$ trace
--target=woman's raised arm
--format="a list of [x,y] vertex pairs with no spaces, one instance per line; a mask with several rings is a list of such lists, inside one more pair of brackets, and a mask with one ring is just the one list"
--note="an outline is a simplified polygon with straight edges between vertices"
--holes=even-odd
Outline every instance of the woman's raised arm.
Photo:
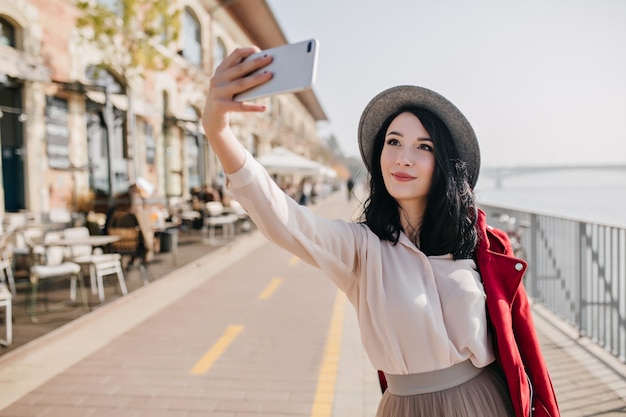
[[235,172],[243,165],[245,157],[244,149],[232,132],[229,123],[229,112],[262,112],[266,110],[266,106],[249,102],[240,102],[233,99],[235,95],[270,80],[273,75],[269,72],[261,72],[251,75],[250,73],[269,64],[272,58],[268,56],[262,56],[253,60],[243,62],[246,57],[260,50],[256,47],[243,47],[235,50],[218,66],[211,80],[202,116],[202,121],[206,136],[211,146],[220,160],[226,174]]

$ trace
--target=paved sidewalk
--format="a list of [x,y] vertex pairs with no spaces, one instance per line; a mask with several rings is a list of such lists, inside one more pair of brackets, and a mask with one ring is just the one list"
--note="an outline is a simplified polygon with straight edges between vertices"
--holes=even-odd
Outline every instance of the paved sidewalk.
[[[281,390],[269,388],[267,392],[250,390],[244,379],[205,380],[197,384],[188,377],[172,377],[171,368],[187,362],[194,363],[187,350],[192,343],[170,338],[197,332],[211,322],[221,320],[221,314],[236,314],[238,305],[204,306],[205,316],[197,312],[202,300],[201,292],[222,274],[235,274],[230,270],[244,259],[253,261],[266,256],[267,241],[257,232],[237,237],[236,241],[174,271],[150,285],[118,299],[30,343],[0,357],[0,416],[11,417],[102,417],[106,416],[199,417],[303,416],[302,407],[309,399],[295,397],[285,398]],[[563,416],[623,416],[626,412],[626,366],[585,339],[578,339],[574,331],[537,304],[534,308],[537,329],[554,383]],[[341,337],[341,350],[333,401],[333,417],[373,417],[380,395],[376,375],[362,351],[353,308],[346,304]],[[111,384],[94,376],[105,374],[107,369],[128,381],[136,381],[132,390]],[[142,388],[141,381],[156,380],[167,389],[168,398],[147,386]],[[311,375],[302,375],[301,387],[303,394],[312,385]],[[343,200],[335,196],[319,205],[339,205]],[[299,363],[301,356],[271,359]],[[333,295],[334,290],[321,285],[314,290]],[[174,312],[188,318],[184,324],[169,315]],[[228,363],[229,369],[237,369],[238,363]],[[254,395],[259,395],[256,402],[247,401]],[[237,291],[253,291],[242,286]],[[218,407],[226,403],[228,412]],[[281,309],[276,317],[284,317]]]
[[622,416],[626,415],[626,365],[588,339],[579,337],[576,331],[541,305],[533,306],[536,325],[545,358],[553,380],[562,415],[567,417]]
[[[7,347],[3,345],[0,349],[0,356],[21,348],[23,345],[41,337],[53,330],[63,326],[89,312],[78,305],[74,306],[70,305],[54,312],[45,312],[38,323],[33,323],[27,314],[25,306],[30,294],[30,285],[28,277],[24,275],[25,270],[19,269],[16,274],[17,296],[13,298],[13,343]],[[177,262],[173,263],[172,253],[157,253],[153,260],[148,264],[148,273],[150,281],[156,281],[183,266],[196,261],[219,247],[203,243],[201,230],[181,230],[178,234],[178,253],[176,257]],[[122,296],[115,276],[109,276],[104,280],[105,301],[103,302],[87,288],[86,293],[91,311],[98,309]],[[52,305],[66,301],[69,295],[68,282],[59,282],[54,285],[46,286],[45,296],[40,297],[39,308],[43,310],[41,301],[48,299]],[[124,274],[127,288],[130,293],[144,286],[140,271],[135,267],[125,269]]]
[[[256,233],[239,237],[237,242],[220,248],[195,262],[186,265],[146,287],[141,288],[65,325],[26,345],[0,357],[0,415],[13,417],[46,415],[86,417],[85,407],[78,407],[81,397],[68,386],[59,385],[51,391],[49,386],[39,394],[37,389],[52,379],[60,376],[71,368],[80,368],[80,363],[131,331],[141,332],[147,321],[190,294],[198,287],[249,252],[263,243],[263,239]],[[89,375],[89,369],[85,369],[83,376],[71,376],[72,384],[87,386],[92,386],[93,393],[108,396],[108,401],[115,397],[113,392],[98,393],[99,382]],[[54,414],[41,414],[39,403],[58,404],[73,404],[67,397],[75,397],[76,407],[57,408]],[[123,417],[123,410],[114,409],[111,415]],[[150,364],[155,370],[163,365],[160,361]],[[160,340],[161,344],[173,344],[176,340]],[[163,326],[176,326],[176,323],[162,321]],[[52,396],[56,397],[48,402],[41,397]],[[130,353],[133,348],[132,343],[126,345]],[[105,415],[93,412],[90,416]],[[186,303],[190,310],[195,306]],[[189,316],[193,316],[193,312],[189,310]],[[155,417],[159,414],[150,414]]]

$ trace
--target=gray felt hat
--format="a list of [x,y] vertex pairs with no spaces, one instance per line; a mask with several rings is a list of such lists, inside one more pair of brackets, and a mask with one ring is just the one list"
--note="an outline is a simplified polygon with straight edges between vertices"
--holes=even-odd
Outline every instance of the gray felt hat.
[[405,106],[416,106],[430,111],[440,118],[447,127],[451,135],[460,158],[466,165],[470,184],[473,188],[476,184],[480,168],[480,154],[478,142],[473,129],[468,121],[456,106],[439,94],[425,88],[407,85],[390,88],[380,93],[371,100],[364,110],[361,116],[358,129],[358,137],[361,156],[367,168],[371,173],[370,162],[376,135],[387,118]]

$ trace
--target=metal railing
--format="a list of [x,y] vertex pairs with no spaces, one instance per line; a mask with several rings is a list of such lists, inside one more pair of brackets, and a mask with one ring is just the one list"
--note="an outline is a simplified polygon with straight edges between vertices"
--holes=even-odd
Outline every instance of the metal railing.
[[626,227],[614,225],[595,223],[572,218],[560,217],[499,206],[480,205],[487,215],[488,224],[508,232],[517,256],[528,261],[529,267],[524,279],[527,292],[532,299],[542,304],[578,330],[579,334],[587,337],[621,360],[626,363]]

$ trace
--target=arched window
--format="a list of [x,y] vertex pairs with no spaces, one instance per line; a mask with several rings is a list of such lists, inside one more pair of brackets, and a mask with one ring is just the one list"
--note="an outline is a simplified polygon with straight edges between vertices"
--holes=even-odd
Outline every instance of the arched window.
[[109,93],[114,94],[123,94],[125,93],[124,89],[122,85],[116,77],[108,71],[97,66],[88,66],[85,71],[85,77],[91,82],[95,85],[104,86],[109,86]]
[[102,104],[105,104],[105,95],[99,91],[87,91],[87,143],[90,172],[89,179],[90,186],[95,193],[103,196],[114,195],[128,190],[129,182],[126,125],[126,100],[124,87],[116,77],[105,69],[94,66],[88,66],[85,71],[85,76],[92,85],[106,86],[113,106],[112,112],[108,113]]
[[0,16],[0,43],[11,47],[16,48],[16,31],[14,25],[12,24],[4,18]]
[[218,37],[213,48],[213,72],[221,62],[226,58],[227,52],[226,47],[222,39]]
[[184,45],[183,46],[183,55],[189,63],[197,67],[201,67],[202,61],[201,29],[198,20],[191,10],[187,8],[184,13],[183,30]]

